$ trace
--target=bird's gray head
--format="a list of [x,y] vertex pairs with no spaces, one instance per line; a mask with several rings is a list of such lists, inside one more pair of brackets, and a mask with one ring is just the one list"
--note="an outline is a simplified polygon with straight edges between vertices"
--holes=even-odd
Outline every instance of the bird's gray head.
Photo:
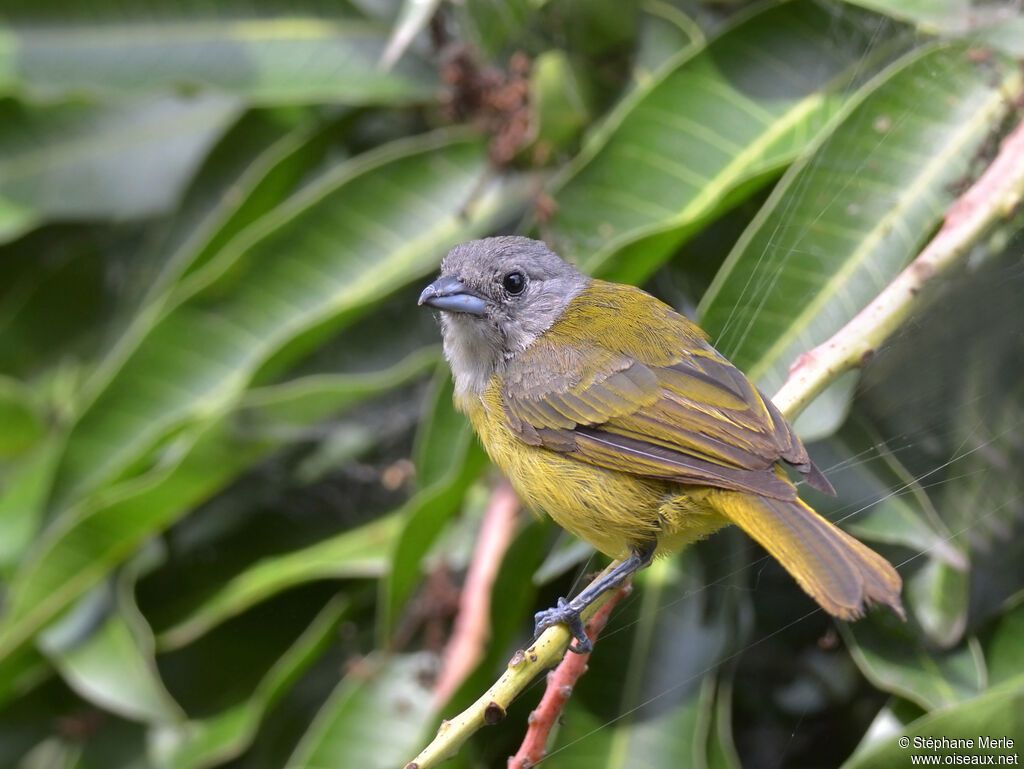
[[454,247],[442,261],[440,277],[423,290],[418,303],[440,309],[445,352],[453,372],[458,393],[481,392],[493,374],[500,372],[507,361],[528,347],[556,321],[570,301],[583,291],[590,279],[565,262],[542,242],[518,236],[505,236],[467,242]]

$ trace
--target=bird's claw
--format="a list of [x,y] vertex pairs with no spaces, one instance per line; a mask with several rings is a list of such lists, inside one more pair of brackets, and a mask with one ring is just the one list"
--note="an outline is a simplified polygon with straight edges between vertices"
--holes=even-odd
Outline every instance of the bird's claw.
[[566,625],[576,641],[575,645],[570,645],[569,650],[578,654],[590,653],[593,648],[591,641],[585,633],[580,611],[572,606],[565,598],[559,598],[555,607],[535,613],[535,637],[539,636],[548,627],[561,623]]

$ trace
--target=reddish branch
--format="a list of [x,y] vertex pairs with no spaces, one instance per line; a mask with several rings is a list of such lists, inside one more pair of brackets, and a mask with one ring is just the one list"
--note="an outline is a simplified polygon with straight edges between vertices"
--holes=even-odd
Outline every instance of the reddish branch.
[[[551,732],[577,681],[586,670],[590,654],[566,653],[561,662],[547,677],[546,690],[538,706],[529,716],[527,732],[517,754],[508,760],[508,769],[528,769],[536,765],[544,758],[546,745]],[[585,625],[585,632],[592,642],[596,640],[606,623],[615,604],[630,592],[631,587],[627,585],[619,590]]]

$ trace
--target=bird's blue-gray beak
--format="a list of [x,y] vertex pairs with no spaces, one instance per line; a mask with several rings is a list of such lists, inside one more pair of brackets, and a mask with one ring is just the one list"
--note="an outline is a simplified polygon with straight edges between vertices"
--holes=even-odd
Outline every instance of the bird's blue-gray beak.
[[486,300],[468,288],[454,276],[443,276],[427,286],[422,292],[418,301],[419,305],[427,305],[445,311],[465,313],[480,316],[485,314]]

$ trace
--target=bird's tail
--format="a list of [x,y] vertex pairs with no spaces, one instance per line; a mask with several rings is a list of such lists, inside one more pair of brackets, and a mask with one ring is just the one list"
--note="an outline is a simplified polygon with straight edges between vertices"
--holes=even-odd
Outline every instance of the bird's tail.
[[787,569],[805,591],[831,614],[847,621],[862,617],[867,605],[874,603],[887,605],[902,618],[904,613],[900,597],[902,580],[891,564],[875,552],[822,517],[800,500],[786,501],[732,492],[719,492],[715,507],[758,542]]

